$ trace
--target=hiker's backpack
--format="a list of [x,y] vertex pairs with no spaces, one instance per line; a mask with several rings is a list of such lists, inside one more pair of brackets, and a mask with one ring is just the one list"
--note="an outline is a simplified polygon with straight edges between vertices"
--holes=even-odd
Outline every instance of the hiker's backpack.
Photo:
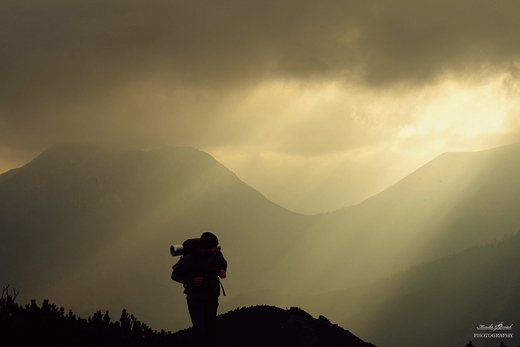
[[175,269],[182,258],[186,255],[193,253],[200,245],[200,238],[191,238],[193,239],[188,239],[181,244],[183,245],[172,245],[170,248],[170,254],[173,256],[180,256],[179,260],[172,266],[173,271]]

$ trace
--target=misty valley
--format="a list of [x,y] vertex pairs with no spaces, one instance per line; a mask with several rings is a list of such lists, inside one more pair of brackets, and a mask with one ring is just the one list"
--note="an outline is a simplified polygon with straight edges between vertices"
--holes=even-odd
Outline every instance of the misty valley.
[[[104,332],[92,335],[98,345],[128,345],[128,339],[142,339],[134,345],[183,345],[190,322],[182,285],[170,280],[171,266],[177,261],[169,254],[169,247],[209,230],[217,234],[229,268],[224,284],[227,296],[220,298],[218,326],[229,332],[220,342],[224,345],[277,346],[369,346],[390,347],[413,346],[478,347],[519,346],[520,286],[520,144],[469,153],[444,153],[380,193],[352,206],[322,214],[303,215],[274,204],[205,152],[189,147],[175,147],[146,151],[135,150],[117,151],[91,145],[73,144],[52,147],[24,166],[0,175],[0,285],[4,286],[0,319],[7,323],[14,314],[25,317],[53,317],[56,331],[72,330],[82,337],[95,325]],[[499,324],[510,328],[508,337],[496,335]],[[108,344],[114,334],[124,338]],[[271,331],[269,338],[258,332]]]

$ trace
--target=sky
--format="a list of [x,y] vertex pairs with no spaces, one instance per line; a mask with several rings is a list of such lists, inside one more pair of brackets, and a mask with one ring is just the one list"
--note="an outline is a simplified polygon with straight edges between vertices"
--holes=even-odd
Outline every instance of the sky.
[[520,141],[520,40],[516,37],[520,29],[520,1],[446,0],[319,0],[260,1],[154,0],[23,0],[1,0],[0,11],[0,173],[23,165],[52,145],[69,142],[87,142],[144,149],[172,146],[192,146],[207,152],[272,201],[297,212],[309,214],[332,211],[359,202],[379,192],[446,151],[478,151]]

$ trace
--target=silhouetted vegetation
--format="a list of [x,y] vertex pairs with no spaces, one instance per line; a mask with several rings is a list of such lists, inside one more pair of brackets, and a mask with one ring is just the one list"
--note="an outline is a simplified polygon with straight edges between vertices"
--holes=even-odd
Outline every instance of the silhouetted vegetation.
[[[5,345],[93,346],[189,346],[191,328],[174,333],[153,330],[123,309],[119,320],[112,321],[108,311],[104,313],[98,311],[86,319],[79,318],[70,309],[67,314],[63,308],[44,300],[40,308],[34,300],[23,307],[18,305],[15,300],[18,293],[13,289],[10,294],[8,285],[3,290],[0,302],[0,342]],[[245,346],[254,347],[259,346],[282,347],[291,346],[314,347],[327,346],[350,347],[376,347],[363,341],[337,325],[331,324],[329,320],[322,316],[316,319],[304,311],[298,308],[283,309],[270,306],[256,306],[247,308],[237,309],[217,317],[216,327],[217,335],[217,346]]]
[[34,300],[23,307],[16,303],[15,299],[18,294],[14,289],[10,294],[8,286],[3,288],[2,296],[0,300],[0,340],[3,345],[18,346],[26,345],[31,346],[41,345],[64,346],[171,346],[176,341],[172,333],[163,331],[158,332],[151,329],[145,324],[140,322],[132,315],[123,310],[118,321],[112,321],[108,311],[104,313],[97,311],[93,316],[86,319],[79,318],[70,310],[66,313],[64,307],[58,307],[45,299],[40,307]]

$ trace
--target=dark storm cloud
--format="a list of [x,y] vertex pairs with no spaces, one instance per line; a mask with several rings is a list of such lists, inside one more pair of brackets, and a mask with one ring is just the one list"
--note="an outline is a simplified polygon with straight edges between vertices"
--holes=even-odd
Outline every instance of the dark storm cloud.
[[[144,131],[149,138],[164,127],[165,113],[178,118],[179,136],[188,136],[186,129],[201,129],[196,125],[211,121],[211,104],[231,90],[238,90],[264,80],[281,78],[320,81],[325,80],[348,80],[375,86],[404,82],[420,85],[446,73],[465,74],[515,68],[520,48],[516,35],[520,28],[516,16],[520,9],[519,1],[411,1],[407,0],[363,1],[302,0],[294,1],[135,1],[91,1],[28,0],[24,1],[3,1],[0,10],[0,146],[28,144],[31,140],[45,145],[53,139],[116,137],[125,132],[127,138],[138,138]],[[181,116],[181,109],[190,107],[182,97],[173,98],[173,104],[161,103],[158,93],[168,93],[172,90],[189,90],[196,94],[211,91],[210,96],[191,111]],[[156,129],[150,124],[151,120],[157,122]]]
[[513,36],[518,29],[518,22],[514,19],[520,8],[520,3],[513,1],[444,1],[391,1],[386,3],[377,14],[372,17],[368,25],[362,28],[363,36],[361,43],[368,59],[364,67],[369,79],[375,83],[403,79],[408,79],[420,81],[434,77],[440,73],[451,72],[480,73],[487,69],[515,69],[512,65],[518,61],[520,46]]

